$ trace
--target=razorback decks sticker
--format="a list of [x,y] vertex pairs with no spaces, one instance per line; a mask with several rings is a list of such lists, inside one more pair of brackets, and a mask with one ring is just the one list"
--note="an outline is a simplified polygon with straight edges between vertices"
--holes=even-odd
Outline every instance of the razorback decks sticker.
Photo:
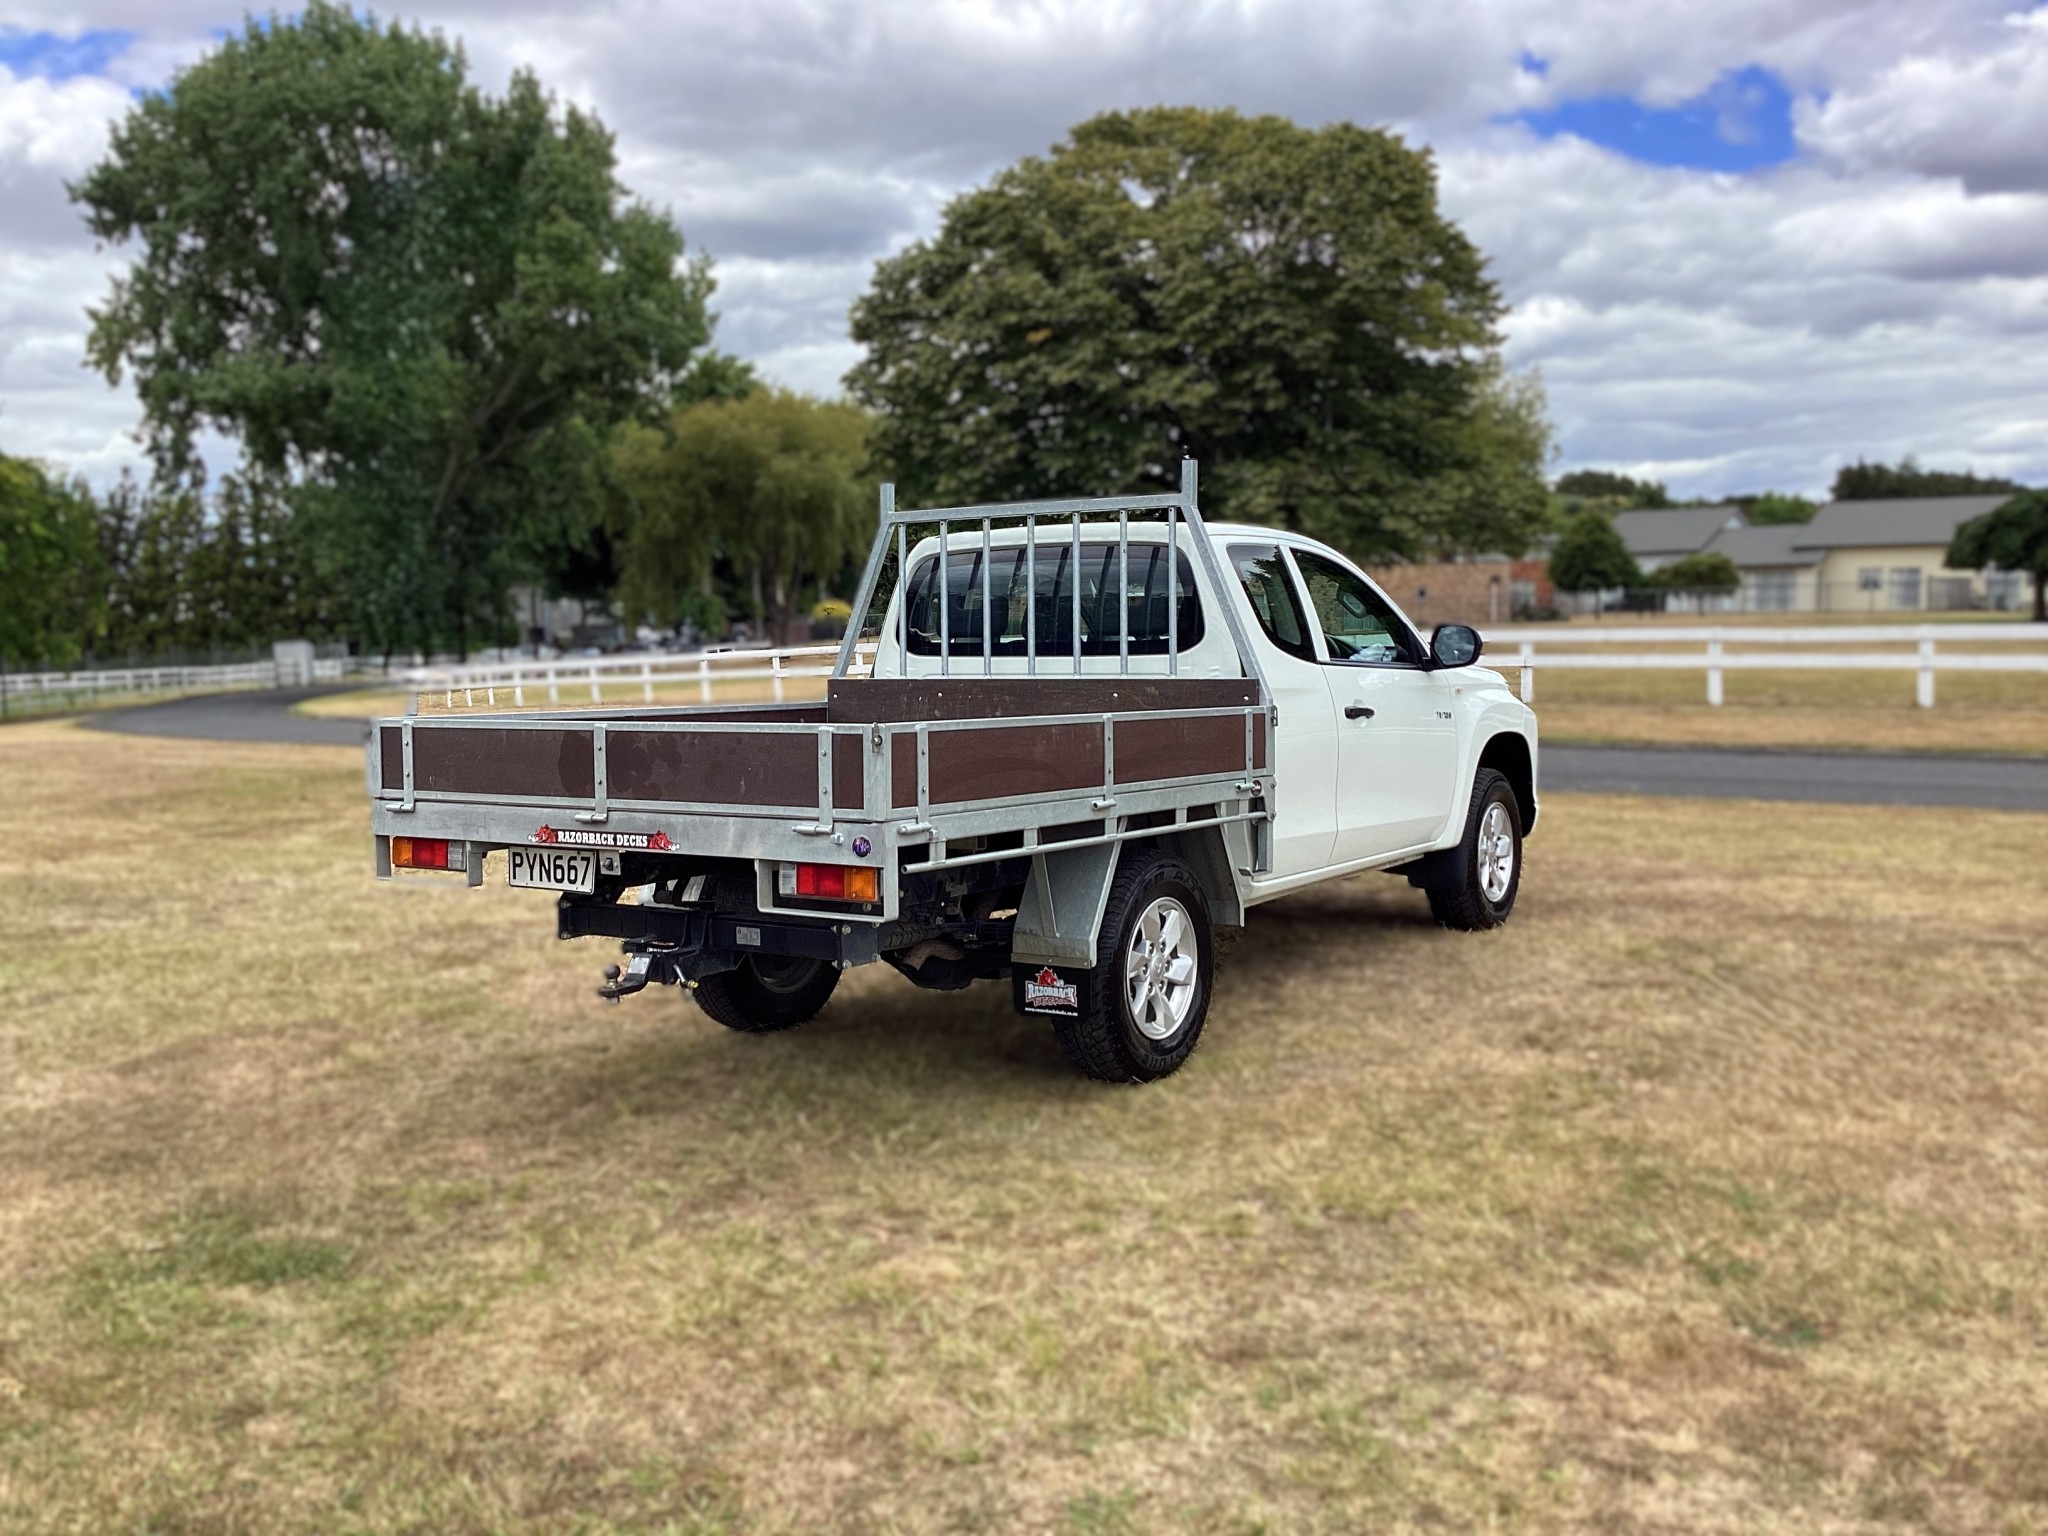
[[674,845],[664,831],[645,833],[584,829],[559,829],[543,824],[529,840],[533,843],[545,846],[571,846],[661,852],[673,851]]
[[1044,966],[1034,973],[1021,968],[1015,972],[1018,990],[1018,1007],[1021,1012],[1078,1016],[1081,1010],[1081,989],[1079,981],[1067,978],[1050,966]]

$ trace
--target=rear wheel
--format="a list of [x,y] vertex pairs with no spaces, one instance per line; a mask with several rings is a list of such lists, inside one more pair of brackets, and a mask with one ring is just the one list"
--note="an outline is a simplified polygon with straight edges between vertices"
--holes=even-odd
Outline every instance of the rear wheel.
[[1476,774],[1464,838],[1457,846],[1431,858],[1441,860],[1426,888],[1432,913],[1443,927],[1464,931],[1480,931],[1497,927],[1508,919],[1517,897],[1522,864],[1521,819],[1513,788],[1501,773],[1484,767]]
[[1186,864],[1154,850],[1130,850],[1112,885],[1098,938],[1098,961],[1089,978],[1086,1009],[1077,1017],[1055,1019],[1055,1031],[1064,1054],[1078,1070],[1099,1080],[1122,1082],[1152,1081],[1176,1071],[1193,1051],[1205,1021],[1213,982],[1214,946],[1208,905],[1198,881]]
[[792,1028],[816,1016],[833,993],[840,975],[837,967],[828,961],[791,957],[747,955],[735,969],[705,977],[690,990],[699,1007],[717,1022],[741,1032],[773,1032]]

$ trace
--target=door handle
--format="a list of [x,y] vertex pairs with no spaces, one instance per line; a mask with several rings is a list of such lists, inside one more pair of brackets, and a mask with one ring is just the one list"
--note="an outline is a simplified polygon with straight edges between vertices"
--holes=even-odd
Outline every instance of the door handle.
[[1374,718],[1375,710],[1368,706],[1358,703],[1354,703],[1346,707],[1344,713],[1346,718],[1353,720]]

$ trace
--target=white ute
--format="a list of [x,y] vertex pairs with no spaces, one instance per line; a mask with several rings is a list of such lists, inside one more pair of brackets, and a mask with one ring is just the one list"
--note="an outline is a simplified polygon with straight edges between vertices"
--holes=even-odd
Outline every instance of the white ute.
[[627,959],[598,991],[611,1001],[655,983],[682,983],[713,1019],[745,1032],[787,1029],[818,1013],[848,966],[884,959],[917,985],[948,990],[1007,976],[1019,1011],[1046,1016],[1074,1067],[1106,1081],[1149,1081],[1175,1071],[1195,1047],[1211,1003],[1216,931],[1241,926],[1256,905],[1321,881],[1386,869],[1421,887],[1445,928],[1484,931],[1508,920],[1520,885],[1523,840],[1536,824],[1536,719],[1497,673],[1478,665],[1482,641],[1468,626],[1441,625],[1426,643],[1392,601],[1341,554],[1301,534],[1202,521],[1190,462],[1178,493],[898,512],[885,485],[879,528],[824,704],[558,711],[412,717],[377,723],[368,754],[378,872],[453,868],[481,884],[486,854],[508,850],[511,883],[557,890],[557,933],[620,938]]

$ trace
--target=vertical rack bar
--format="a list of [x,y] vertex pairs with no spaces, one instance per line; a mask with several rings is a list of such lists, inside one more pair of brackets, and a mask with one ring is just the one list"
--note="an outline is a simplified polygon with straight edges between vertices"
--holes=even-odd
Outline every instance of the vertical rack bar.
[[1178,558],[1177,506],[1170,504],[1167,508],[1165,578],[1167,606],[1167,646],[1169,676],[1177,676],[1178,668],[1177,600]]
[[880,488],[877,532],[858,589],[852,612],[833,667],[832,677],[843,677],[848,674],[871,606],[886,550],[888,522],[894,508],[894,483],[884,483]]
[[1071,558],[1070,582],[1072,595],[1071,603],[1073,624],[1072,646],[1074,675],[1078,677],[1082,671],[1082,652],[1081,535],[1081,521],[1079,512],[1072,515]]
[[1027,514],[1025,518],[1027,561],[1027,610],[1026,614],[1027,644],[1027,675],[1035,675],[1037,654],[1035,608],[1036,585],[1035,580],[1035,514]]
[[898,676],[909,676],[909,613],[908,609],[909,597],[906,539],[904,527],[900,522],[897,526],[897,573],[899,620],[899,643]]
[[985,516],[982,520],[982,631],[984,676],[993,676],[993,647],[991,597],[991,520]]
[[950,675],[950,587],[948,522],[942,518],[939,523],[940,540],[937,561],[937,586],[941,625],[940,647],[942,676]]
[[1129,650],[1128,595],[1129,589],[1128,546],[1129,510],[1119,511],[1118,555],[1119,561],[1119,580],[1117,598],[1119,621],[1119,673],[1126,676],[1129,672]]

